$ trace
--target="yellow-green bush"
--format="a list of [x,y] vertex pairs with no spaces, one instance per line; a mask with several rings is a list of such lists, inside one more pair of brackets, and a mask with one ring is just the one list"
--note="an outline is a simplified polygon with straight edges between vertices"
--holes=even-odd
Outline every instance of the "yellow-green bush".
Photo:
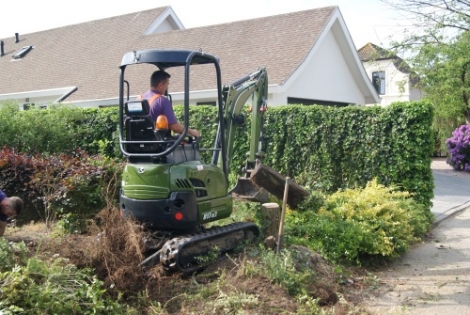
[[287,235],[289,241],[300,244],[321,252],[332,260],[352,262],[360,264],[373,256],[388,258],[395,258],[408,249],[411,243],[423,236],[428,229],[432,216],[426,211],[425,206],[418,203],[408,193],[378,184],[376,180],[372,180],[362,189],[347,189],[339,191],[327,197],[323,205],[317,212],[311,211],[301,211],[289,212],[286,219]]

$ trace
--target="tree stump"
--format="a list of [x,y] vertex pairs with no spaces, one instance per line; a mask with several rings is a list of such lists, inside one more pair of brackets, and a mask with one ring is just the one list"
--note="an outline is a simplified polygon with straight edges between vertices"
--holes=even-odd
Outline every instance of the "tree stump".
[[277,239],[279,228],[281,213],[279,205],[276,203],[264,203],[261,207],[262,218],[264,223],[263,226],[263,233],[265,237],[273,236]]

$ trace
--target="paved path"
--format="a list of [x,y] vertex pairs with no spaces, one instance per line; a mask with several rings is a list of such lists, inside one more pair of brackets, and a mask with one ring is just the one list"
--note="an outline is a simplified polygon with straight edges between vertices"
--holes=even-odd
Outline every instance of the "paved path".
[[437,171],[433,171],[435,182],[434,197],[432,201],[434,206],[430,210],[435,216],[436,224],[447,218],[448,216],[453,214],[470,206],[470,176],[466,177],[460,176],[458,177]]
[[426,242],[418,244],[398,260],[393,262],[385,269],[376,274],[380,282],[375,292],[363,301],[362,306],[375,315],[470,315],[470,207],[443,221],[434,229]]
[[433,172],[435,187],[434,191],[433,206],[430,211],[435,215],[435,224],[438,224],[450,216],[470,207],[470,173],[466,172],[458,172],[453,170],[451,166],[447,164],[445,158],[434,158],[431,167]]
[[362,302],[362,306],[373,314],[385,315],[470,315],[470,173],[457,172],[445,163],[444,159],[433,160],[432,166],[435,183],[433,206],[431,210],[436,219],[434,228],[423,243],[417,244],[404,255],[376,274],[381,283],[374,293],[370,295]]

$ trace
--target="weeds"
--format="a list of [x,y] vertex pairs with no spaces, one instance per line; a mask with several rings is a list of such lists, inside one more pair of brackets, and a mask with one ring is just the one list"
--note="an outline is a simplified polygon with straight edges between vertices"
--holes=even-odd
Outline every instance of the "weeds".
[[215,262],[220,255],[220,249],[218,246],[214,246],[213,248],[209,250],[209,252],[204,255],[199,256],[195,257],[195,258],[198,263],[199,264],[203,266],[210,264],[211,262]]
[[249,309],[257,305],[258,303],[258,297],[253,295],[242,292],[238,292],[236,289],[229,294],[220,289],[219,290],[218,294],[214,301],[208,303],[210,307],[212,307],[214,312],[218,314],[243,314],[242,310]]
[[0,293],[2,300],[0,307],[0,314],[8,310],[11,314],[15,314],[12,309],[22,313],[26,311],[30,314],[83,314],[87,313],[100,314],[126,314],[125,307],[121,306],[118,301],[105,296],[106,291],[103,287],[103,283],[94,276],[91,269],[79,269],[69,264],[63,259],[56,259],[45,261],[35,258],[30,258],[26,265],[17,265],[9,272],[0,274]]

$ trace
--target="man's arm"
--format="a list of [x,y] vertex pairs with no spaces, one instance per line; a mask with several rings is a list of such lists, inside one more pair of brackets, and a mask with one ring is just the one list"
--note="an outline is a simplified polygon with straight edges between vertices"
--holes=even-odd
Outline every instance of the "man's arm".
[[[181,134],[184,130],[184,126],[178,121],[175,115],[171,102],[165,97],[160,97],[154,102],[156,103],[152,105],[156,107],[159,101],[163,110],[163,116],[164,114],[167,118],[169,124],[169,128],[174,132]],[[194,137],[200,137],[200,132],[194,129],[188,128],[188,133]]]
[[[184,131],[184,127],[181,123],[177,122],[177,123],[172,124],[169,126],[172,131],[180,134]],[[200,132],[194,129],[188,128],[188,133],[194,137],[200,137]]]
[[0,191],[0,203],[3,202],[4,198],[5,200],[7,196],[6,195],[1,189]]

